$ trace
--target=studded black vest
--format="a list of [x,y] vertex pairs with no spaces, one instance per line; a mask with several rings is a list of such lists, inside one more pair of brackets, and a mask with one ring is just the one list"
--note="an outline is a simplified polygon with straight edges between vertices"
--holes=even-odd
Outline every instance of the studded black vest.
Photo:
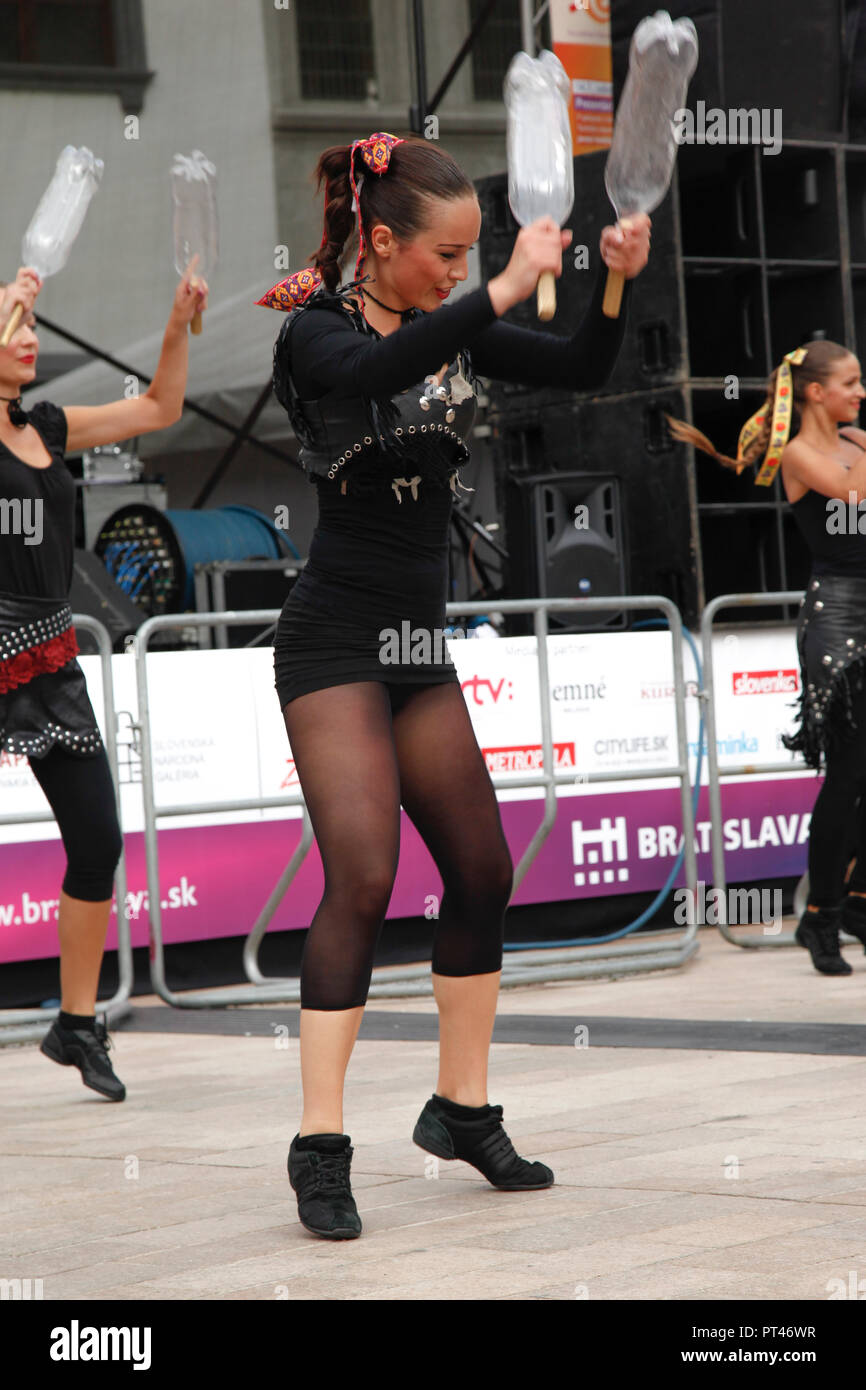
[[356,331],[378,336],[358,309],[342,295],[320,291],[291,313],[278,338],[274,353],[276,394],[286,408],[300,444],[299,461],[311,481],[354,493],[394,492],[399,502],[407,489],[415,499],[427,487],[463,489],[457,470],[470,456],[466,441],[474,421],[477,405],[470,355],[464,348],[450,364],[443,382],[447,399],[429,398],[424,380],[384,401],[328,393],[314,400],[303,400],[297,393],[291,373],[291,328],[305,308],[329,308],[348,316]]

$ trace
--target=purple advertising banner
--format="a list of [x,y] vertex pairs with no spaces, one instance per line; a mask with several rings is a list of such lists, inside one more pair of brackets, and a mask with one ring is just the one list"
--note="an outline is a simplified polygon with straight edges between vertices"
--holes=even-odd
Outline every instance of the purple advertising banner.
[[[557,820],[514,897],[514,904],[575,900],[657,890],[664,885],[682,842],[679,790],[662,788],[559,796]],[[299,841],[301,820],[279,820],[167,829],[159,832],[161,902],[164,943],[247,935]],[[821,782],[812,774],[797,777],[727,782],[722,789],[727,878],[732,883],[797,877],[805,871],[810,813]],[[57,955],[56,914],[65,858],[60,840],[0,845],[0,961],[29,960]],[[440,876],[416,831],[404,813],[399,865],[388,917],[436,916],[442,890]],[[324,887],[315,841],[273,920],[271,931],[308,927]],[[135,947],[148,943],[148,920],[143,833],[131,832],[125,838],[132,939]],[[539,799],[501,801],[500,809],[513,860],[516,865],[542,818],[544,803]],[[696,823],[699,878],[712,883],[707,787],[702,789]],[[107,948],[116,948],[116,907],[109,928]],[[684,883],[682,868],[673,887]]]

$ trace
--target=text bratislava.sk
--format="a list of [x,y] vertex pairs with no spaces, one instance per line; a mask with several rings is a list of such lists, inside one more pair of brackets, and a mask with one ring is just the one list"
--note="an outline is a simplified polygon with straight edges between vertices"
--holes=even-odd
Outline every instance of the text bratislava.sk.
[[[59,898],[42,899],[34,897],[24,890],[18,903],[0,903],[0,927],[19,926],[32,926],[38,923],[58,920]],[[189,882],[185,876],[181,876],[180,883],[167,888],[160,905],[163,911],[187,908],[198,908],[197,886]],[[143,911],[147,912],[149,908],[149,897],[146,889],[127,892],[125,900],[127,918],[135,921]],[[112,911],[116,910],[113,903]]]

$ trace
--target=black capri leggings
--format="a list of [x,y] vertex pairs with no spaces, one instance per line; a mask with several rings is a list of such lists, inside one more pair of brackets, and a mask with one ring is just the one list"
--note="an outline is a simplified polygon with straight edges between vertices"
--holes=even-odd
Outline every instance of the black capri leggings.
[[325,891],[305,940],[300,980],[302,1009],[341,1010],[363,1006],[367,998],[377,942],[388,907],[398,863],[401,802],[424,842],[438,871],[414,874],[415,914],[431,919],[433,974],[463,978],[501,970],[505,912],[514,875],[493,786],[476,739],[461,689],[457,681],[416,687],[361,680],[295,697],[284,708],[285,723],[324,869]]
[[62,885],[63,891],[70,897],[89,902],[104,902],[112,897],[114,875],[122,849],[122,837],[116,810],[114,790],[108,759],[104,748],[96,755],[84,757],[71,753],[56,744],[43,758],[30,758],[29,764],[47,799],[57,820],[67,857],[67,868]]

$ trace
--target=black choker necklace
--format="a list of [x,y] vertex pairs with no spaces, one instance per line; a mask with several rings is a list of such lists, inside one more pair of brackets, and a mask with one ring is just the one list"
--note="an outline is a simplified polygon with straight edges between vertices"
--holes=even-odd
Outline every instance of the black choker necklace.
[[23,429],[28,423],[28,417],[22,406],[22,399],[20,395],[14,398],[10,398],[0,397],[0,401],[6,401],[8,404],[8,413],[10,421],[16,428]]
[[385,305],[374,296],[367,290],[362,288],[361,291],[362,295],[371,299],[375,303],[389,312],[402,316],[407,311],[394,309],[389,306]]

